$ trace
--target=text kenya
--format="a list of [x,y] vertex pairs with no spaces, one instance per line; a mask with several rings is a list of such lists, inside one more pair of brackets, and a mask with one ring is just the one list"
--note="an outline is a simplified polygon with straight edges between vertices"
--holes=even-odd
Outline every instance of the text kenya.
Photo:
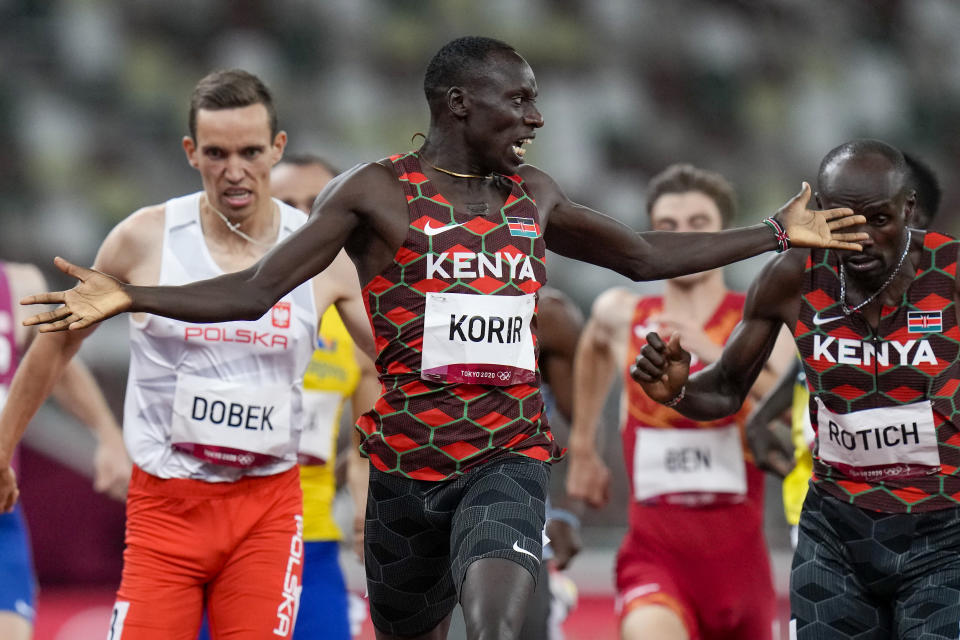
[[537,281],[528,255],[519,254],[495,253],[493,261],[487,254],[470,252],[442,252],[438,255],[427,254],[427,261],[426,278],[435,278],[449,279],[451,275],[445,269],[445,261],[450,260],[452,264],[452,277],[457,278],[480,278],[488,276],[496,278],[504,278],[504,257],[509,268],[509,279],[527,279]]
[[288,340],[286,335],[247,329],[213,326],[199,327],[187,326],[185,330],[184,339],[189,342],[191,340],[201,340],[205,342],[212,342],[246,344],[258,345],[269,348],[276,347],[286,349],[288,345]]
[[813,359],[833,363],[860,365],[869,365],[875,360],[879,366],[890,366],[891,355],[895,358],[899,357],[899,361],[893,364],[915,366],[925,363],[935,365],[939,363],[928,340],[909,340],[904,343],[894,340],[879,343],[879,350],[872,342],[846,338],[837,338],[829,336],[814,335]]

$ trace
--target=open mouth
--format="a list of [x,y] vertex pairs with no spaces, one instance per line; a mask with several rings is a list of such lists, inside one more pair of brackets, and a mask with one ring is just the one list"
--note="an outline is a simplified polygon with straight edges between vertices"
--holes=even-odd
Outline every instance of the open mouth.
[[227,204],[233,207],[242,207],[248,205],[252,199],[253,192],[249,189],[235,188],[225,189],[223,193],[223,198]]
[[522,161],[524,157],[526,152],[524,145],[529,144],[534,139],[531,137],[523,137],[516,140],[512,146],[512,150],[517,157]]

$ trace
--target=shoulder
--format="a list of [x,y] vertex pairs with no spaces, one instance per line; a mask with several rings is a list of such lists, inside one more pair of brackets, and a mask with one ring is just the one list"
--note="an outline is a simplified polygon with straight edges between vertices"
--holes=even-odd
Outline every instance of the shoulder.
[[615,312],[621,312],[626,308],[631,313],[638,302],[642,299],[640,295],[635,292],[623,287],[614,287],[603,292],[596,298],[592,306],[591,312],[593,316]]
[[751,285],[746,300],[745,315],[752,314],[763,311],[762,315],[767,315],[775,309],[782,309],[782,304],[797,300],[801,292],[805,269],[811,253],[810,249],[798,248],[776,255],[765,264]]
[[162,243],[166,208],[165,203],[144,207],[136,211],[120,222],[109,232],[98,252],[94,267],[99,270],[124,280],[130,281],[129,271],[132,266],[147,261],[162,248]]

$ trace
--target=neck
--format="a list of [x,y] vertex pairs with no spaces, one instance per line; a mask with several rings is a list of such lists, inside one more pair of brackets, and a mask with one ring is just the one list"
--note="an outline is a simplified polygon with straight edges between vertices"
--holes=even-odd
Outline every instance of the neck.
[[673,314],[681,314],[692,317],[702,324],[711,317],[727,292],[723,279],[723,273],[721,269],[715,269],[704,275],[702,279],[688,286],[675,280],[666,280],[664,291],[664,311]]
[[494,172],[482,169],[461,154],[444,152],[447,149],[464,149],[463,145],[459,143],[445,143],[432,136],[427,138],[417,153],[422,161],[436,171],[454,178],[487,180],[493,178]]
[[271,245],[275,243],[278,229],[279,211],[273,200],[268,198],[253,211],[245,215],[232,215],[218,209],[205,193],[201,198],[200,211],[204,234],[225,242],[236,242],[240,244]]

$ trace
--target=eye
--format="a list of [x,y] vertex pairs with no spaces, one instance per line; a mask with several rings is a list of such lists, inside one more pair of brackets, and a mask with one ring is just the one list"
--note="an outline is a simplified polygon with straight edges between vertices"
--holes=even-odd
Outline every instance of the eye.
[[244,156],[249,159],[254,159],[260,155],[262,151],[260,148],[249,148],[244,150]]
[[222,150],[218,148],[209,148],[204,152],[209,158],[214,159],[221,159],[224,155]]
[[524,98],[521,96],[516,96],[512,98],[513,105],[514,104],[520,106],[523,102]]
[[880,227],[886,225],[890,221],[890,217],[886,215],[877,215],[872,217],[870,222],[874,226]]

